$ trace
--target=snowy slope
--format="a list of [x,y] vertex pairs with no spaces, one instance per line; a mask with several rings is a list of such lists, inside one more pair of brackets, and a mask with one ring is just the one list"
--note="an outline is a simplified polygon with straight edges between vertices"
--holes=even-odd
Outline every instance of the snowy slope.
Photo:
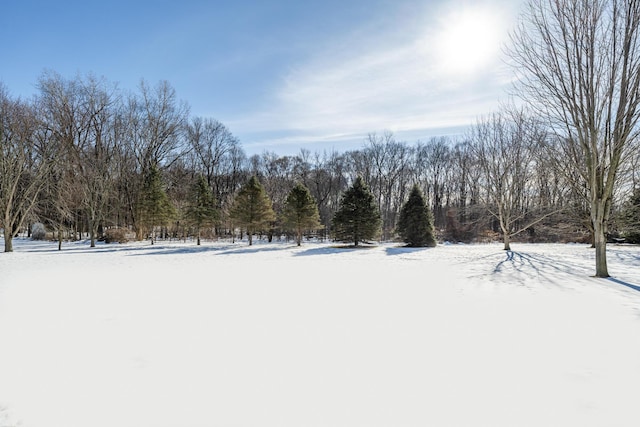
[[593,279],[593,252],[585,245],[514,245],[514,254],[506,254],[499,245],[443,245],[430,249],[408,249],[389,244],[360,249],[337,249],[326,243],[308,243],[299,248],[287,243],[205,243],[200,248],[191,243],[137,243],[89,248],[86,243],[68,244],[59,253],[55,244],[17,241],[14,253],[0,254],[0,425],[30,427],[370,426],[637,426],[640,415],[640,292],[626,285],[640,285],[640,247],[610,246],[609,253],[610,272],[616,280]]

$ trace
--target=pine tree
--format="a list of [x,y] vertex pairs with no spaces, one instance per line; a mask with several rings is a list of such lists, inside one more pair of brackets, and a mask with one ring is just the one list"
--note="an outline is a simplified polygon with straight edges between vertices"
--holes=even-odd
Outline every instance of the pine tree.
[[246,229],[249,245],[252,245],[252,237],[255,232],[268,226],[270,222],[275,220],[275,214],[272,207],[272,203],[256,176],[252,176],[249,180],[240,190],[234,200],[234,203],[230,213],[232,218],[237,225]]
[[352,187],[346,190],[341,199],[339,208],[333,218],[332,224],[333,228],[332,231],[336,240],[347,242],[353,242],[355,246],[364,241],[378,237],[380,233],[381,219],[379,209],[375,202],[375,198],[361,177],[357,177]]
[[416,184],[410,194],[409,198],[402,208],[397,226],[397,231],[405,243],[411,247],[432,247],[436,246],[436,241],[434,235],[432,216],[427,206],[421,190]]
[[286,200],[283,214],[284,224],[289,229],[295,231],[296,235],[296,242],[299,247],[301,245],[302,235],[305,230],[317,229],[321,227],[319,214],[316,202],[307,187],[298,182],[289,193]]
[[193,185],[191,189],[189,198],[190,202],[186,212],[186,217],[190,224],[197,228],[197,245],[201,245],[201,228],[213,225],[217,217],[217,212],[215,206],[215,200],[211,191],[204,177],[200,176],[198,180]]
[[171,219],[176,217],[176,212],[167,195],[164,190],[160,172],[157,167],[152,166],[144,180],[140,200],[138,204],[138,208],[140,223],[143,227],[147,227],[151,233],[151,244],[154,244],[155,236],[155,227],[166,225]]
[[640,243],[640,188],[636,188],[628,201],[623,206],[619,221],[621,233],[626,242],[636,244]]

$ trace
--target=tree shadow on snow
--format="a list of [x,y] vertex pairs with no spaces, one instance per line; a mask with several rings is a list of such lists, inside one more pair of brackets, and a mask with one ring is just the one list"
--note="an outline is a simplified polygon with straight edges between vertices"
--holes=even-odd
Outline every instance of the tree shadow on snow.
[[396,256],[415,253],[420,252],[431,249],[432,248],[426,247],[420,247],[400,246],[390,247],[386,248],[386,255],[391,256]]
[[613,282],[630,288],[636,291],[640,292],[640,286],[635,285],[613,277],[609,277],[608,280]]
[[276,246],[259,246],[247,246],[232,248],[224,248],[227,249],[222,251],[216,254],[219,255],[244,254],[256,253],[261,252],[270,252],[287,250],[291,247],[290,245]]
[[164,246],[156,247],[156,245],[145,246],[146,252],[144,253],[131,254],[134,256],[159,255],[173,255],[194,254],[198,254],[210,252],[218,252],[228,248],[225,246],[213,246],[203,245],[199,246],[195,244],[192,246],[182,246],[178,247],[172,246]]
[[304,256],[325,255],[341,253],[348,252],[361,251],[378,247],[379,246],[373,245],[361,245],[357,246],[345,244],[346,245],[336,245],[319,247],[307,249],[302,250],[294,253],[294,256]]
[[[505,251],[505,258],[496,264],[492,272],[492,276],[498,278],[503,272],[505,280],[513,279],[513,275],[509,274],[514,272],[518,274],[529,278],[534,276],[548,283],[565,286],[570,285],[572,276],[590,277],[590,271],[583,266],[568,262],[549,255],[531,254],[512,251]],[[640,292],[640,286],[612,277],[608,277],[609,281],[619,284]],[[629,258],[637,260],[639,255],[626,253],[624,254],[617,254],[624,262],[629,263]]]
[[341,249],[331,246],[324,247],[318,247],[301,250],[294,253],[294,256],[306,256],[327,255],[334,254],[344,250],[345,249]]
[[[505,253],[505,258],[496,264],[492,272],[492,276],[496,277],[503,273],[516,273],[527,278],[534,276],[549,283],[556,284],[566,284],[566,280],[558,279],[566,276],[579,275],[585,275],[586,271],[579,266],[558,259],[550,256],[535,254],[531,254],[507,250]],[[505,278],[513,279],[513,275],[507,275]]]
[[120,253],[147,251],[154,246],[122,246],[116,243],[114,244],[107,244],[101,243],[92,248],[89,243],[83,244],[78,244],[74,243],[70,244],[63,244],[60,250],[58,248],[57,243],[53,242],[50,247],[44,248],[19,248],[20,252],[54,253],[63,255],[86,254],[96,254],[113,253],[122,252]]
[[615,246],[607,246],[607,256],[611,258],[611,259],[615,259],[627,265],[640,266],[640,252],[631,252]]

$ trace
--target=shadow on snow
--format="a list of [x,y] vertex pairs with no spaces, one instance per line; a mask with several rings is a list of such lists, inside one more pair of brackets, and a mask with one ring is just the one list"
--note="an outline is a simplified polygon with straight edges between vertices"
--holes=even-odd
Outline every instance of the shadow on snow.
[[524,253],[509,250],[505,251],[506,258],[498,262],[493,270],[493,274],[500,274],[504,269],[509,268],[526,275],[530,275],[534,274],[547,280],[552,283],[556,282],[555,278],[557,278],[559,273],[567,275],[580,274],[587,274],[583,269],[573,264],[559,260],[549,256]]
[[611,277],[610,277],[606,279],[613,282],[630,288],[636,291],[640,292],[640,286],[635,285],[624,281],[622,280]]
[[391,256],[395,256],[415,253],[422,252],[426,250],[433,249],[428,247],[420,247],[398,246],[390,247],[386,248],[386,255]]

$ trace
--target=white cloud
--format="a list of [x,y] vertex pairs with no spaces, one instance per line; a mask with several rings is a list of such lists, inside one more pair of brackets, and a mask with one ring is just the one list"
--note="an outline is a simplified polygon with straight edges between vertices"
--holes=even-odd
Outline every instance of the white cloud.
[[[265,145],[292,142],[315,142],[360,137],[368,133],[384,129],[415,134],[422,130],[467,126],[479,116],[494,110],[507,95],[504,90],[510,78],[498,54],[507,34],[507,25],[512,16],[496,6],[480,6],[474,5],[455,10],[444,8],[437,10],[437,19],[425,18],[423,26],[407,26],[407,30],[389,29],[388,36],[380,31],[368,38],[358,31],[358,36],[346,39],[329,51],[316,52],[309,61],[292,66],[275,90],[269,110],[253,116],[239,128],[251,127],[252,134],[270,130],[274,135]],[[459,53],[443,51],[443,46],[453,49],[460,49]],[[280,138],[275,135],[279,130],[288,134]],[[460,59],[460,55],[474,56]]]

